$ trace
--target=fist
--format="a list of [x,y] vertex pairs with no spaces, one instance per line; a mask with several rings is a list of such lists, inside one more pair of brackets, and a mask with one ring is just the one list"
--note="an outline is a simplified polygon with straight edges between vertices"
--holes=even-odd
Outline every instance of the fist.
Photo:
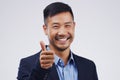
[[46,69],[50,68],[50,66],[51,68],[54,62],[54,52],[50,50],[48,52],[46,49],[45,45],[43,41],[41,41],[40,44],[42,50],[40,56],[39,60],[40,58],[40,64],[41,68]]

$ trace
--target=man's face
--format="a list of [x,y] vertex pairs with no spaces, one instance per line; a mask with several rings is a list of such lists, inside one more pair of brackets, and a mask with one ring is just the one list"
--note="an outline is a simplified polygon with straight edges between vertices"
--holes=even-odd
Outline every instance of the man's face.
[[48,18],[46,22],[48,22],[46,23],[48,24],[43,26],[45,33],[48,37],[50,43],[50,47],[51,46],[58,50],[63,51],[67,49],[67,47],[68,49],[73,40],[74,36],[74,34],[75,24],[71,15],[69,12],[63,12],[61,13],[54,15],[56,16],[48,17]]

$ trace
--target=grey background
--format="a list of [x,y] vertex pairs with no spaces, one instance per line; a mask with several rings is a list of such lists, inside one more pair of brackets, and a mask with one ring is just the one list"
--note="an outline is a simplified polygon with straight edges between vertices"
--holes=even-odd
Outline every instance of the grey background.
[[43,16],[42,11],[45,7],[47,5],[52,2],[57,1],[62,1],[68,3],[72,8],[75,16],[76,26],[76,30],[74,42],[72,43],[71,48],[75,53],[79,55],[87,58],[92,60],[96,63],[99,80],[120,80],[120,50],[120,0],[73,0],[75,1],[71,0],[0,0],[0,80],[16,80],[20,59],[34,54],[40,50],[39,41],[44,40],[47,45],[48,41],[42,29],[43,21]]

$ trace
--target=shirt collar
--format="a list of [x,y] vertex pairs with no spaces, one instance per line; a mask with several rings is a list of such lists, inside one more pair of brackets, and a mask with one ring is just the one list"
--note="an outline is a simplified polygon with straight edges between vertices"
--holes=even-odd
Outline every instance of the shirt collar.
[[[70,50],[70,54],[69,59],[67,63],[67,64],[71,64],[75,65],[75,62],[73,56],[73,54]],[[62,62],[63,66],[64,65],[63,60],[55,54],[54,56],[55,60],[54,58],[55,65],[58,65],[60,61],[61,62]]]
[[[75,63],[72,51],[70,51],[69,59],[67,64],[73,63],[71,64],[75,65]],[[55,60],[54,58],[55,65],[58,65],[58,62],[63,60],[55,54],[54,55]],[[47,50],[50,50],[49,46],[47,46]]]

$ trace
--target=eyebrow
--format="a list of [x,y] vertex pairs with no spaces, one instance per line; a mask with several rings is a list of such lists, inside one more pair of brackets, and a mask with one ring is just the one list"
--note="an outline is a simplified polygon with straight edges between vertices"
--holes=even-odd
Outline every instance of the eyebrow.
[[[74,22],[66,22],[63,24],[72,24]],[[60,25],[60,24],[56,22],[51,25]]]
[[64,24],[72,24],[74,22],[67,22]]

